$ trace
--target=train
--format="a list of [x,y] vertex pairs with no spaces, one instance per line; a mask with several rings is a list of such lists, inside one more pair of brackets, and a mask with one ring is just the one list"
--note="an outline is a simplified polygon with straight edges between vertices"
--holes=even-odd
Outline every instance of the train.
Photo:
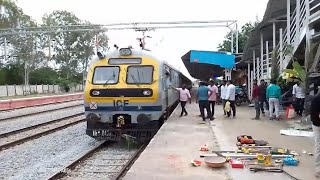
[[180,87],[185,83],[188,89],[192,89],[192,81],[165,61],[152,55],[150,51],[137,50],[130,48],[121,48],[116,50],[102,54],[98,51],[97,57],[90,62],[84,92],[84,106],[87,125],[86,130],[86,134],[98,140],[115,141],[120,141],[124,136],[131,137],[139,141],[148,141],[153,137],[179,102],[179,92],[173,87]]

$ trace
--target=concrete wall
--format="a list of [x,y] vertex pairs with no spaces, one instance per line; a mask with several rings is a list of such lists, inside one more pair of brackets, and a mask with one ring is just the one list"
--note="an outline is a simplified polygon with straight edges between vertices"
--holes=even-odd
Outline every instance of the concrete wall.
[[[61,87],[57,85],[26,85],[28,86],[20,85],[4,85],[0,86],[0,97],[13,96],[25,95],[32,94],[38,94],[55,93],[59,93],[64,92],[64,89]],[[77,84],[79,85],[70,86],[70,92],[74,92],[83,91],[83,85],[81,84]]]

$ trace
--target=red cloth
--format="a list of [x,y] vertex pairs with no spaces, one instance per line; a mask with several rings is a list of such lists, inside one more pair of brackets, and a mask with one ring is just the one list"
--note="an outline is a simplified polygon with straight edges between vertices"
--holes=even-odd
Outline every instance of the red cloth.
[[254,85],[253,87],[253,91],[252,95],[253,99],[259,98],[258,97],[259,86],[258,85]]

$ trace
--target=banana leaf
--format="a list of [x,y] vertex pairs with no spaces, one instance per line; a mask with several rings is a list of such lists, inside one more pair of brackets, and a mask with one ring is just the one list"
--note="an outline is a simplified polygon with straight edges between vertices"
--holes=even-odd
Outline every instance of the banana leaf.
[[296,77],[299,78],[300,78],[300,76],[295,70],[289,69],[284,69],[284,72],[291,74]]
[[297,62],[296,61],[294,62],[293,63],[294,70],[300,75],[298,77],[300,78],[302,82],[305,82],[306,77],[306,73],[302,66]]

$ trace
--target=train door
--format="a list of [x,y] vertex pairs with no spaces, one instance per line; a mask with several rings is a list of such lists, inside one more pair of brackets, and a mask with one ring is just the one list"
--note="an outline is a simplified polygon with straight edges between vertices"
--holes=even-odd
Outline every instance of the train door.
[[170,68],[168,66],[164,66],[164,79],[165,95],[165,103],[167,108],[169,105],[169,90],[171,86],[171,75]]

